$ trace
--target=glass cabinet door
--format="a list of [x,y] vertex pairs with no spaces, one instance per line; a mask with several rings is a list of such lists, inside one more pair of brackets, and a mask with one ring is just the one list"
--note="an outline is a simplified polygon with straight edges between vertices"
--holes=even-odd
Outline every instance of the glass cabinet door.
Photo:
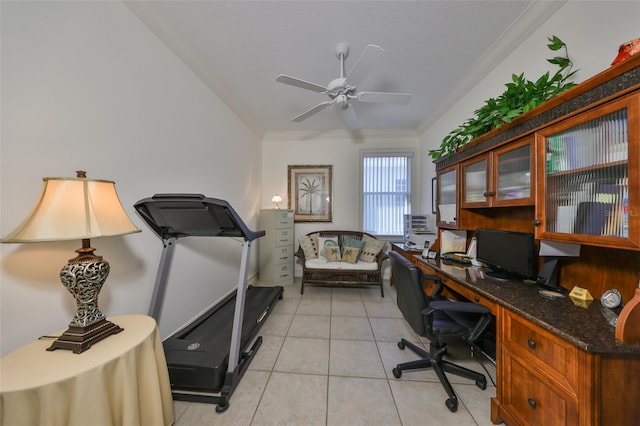
[[534,199],[533,186],[534,176],[533,157],[534,137],[529,137],[519,142],[511,143],[507,148],[494,151],[493,159],[494,171],[494,181],[492,193],[492,205],[534,205]]
[[462,176],[463,180],[462,203],[462,208],[488,206],[490,203],[490,195],[487,178],[489,170],[489,158],[486,154],[482,156],[471,160],[462,164]]
[[530,136],[521,140],[511,142],[486,154],[477,156],[461,164],[462,188],[461,208],[476,208],[500,206],[534,205],[533,184],[533,158],[534,137]]
[[581,242],[604,246],[640,249],[640,232],[637,215],[639,186],[638,113],[639,95],[618,101],[577,117],[564,124],[552,127],[540,135],[544,152],[539,151],[539,158],[543,163],[545,174],[539,188],[542,202],[537,206],[536,217],[539,223],[537,233],[541,236],[551,236],[555,239]]
[[438,173],[437,186],[438,190],[437,199],[437,206],[438,210],[437,214],[438,220],[438,226],[451,227],[457,226],[457,218],[458,214],[457,207],[457,168],[455,165],[454,167],[446,169]]

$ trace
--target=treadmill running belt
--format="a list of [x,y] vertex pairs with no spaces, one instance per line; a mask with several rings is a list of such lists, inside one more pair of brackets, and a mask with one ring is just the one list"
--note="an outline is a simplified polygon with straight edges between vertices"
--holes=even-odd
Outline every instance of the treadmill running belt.
[[[219,392],[223,386],[228,365],[230,345],[236,297],[234,293],[212,308],[193,323],[165,340],[164,347],[172,389],[204,392]],[[248,287],[246,296],[241,339],[241,348],[245,348],[257,334],[263,322],[268,316],[273,305],[282,297],[283,287]]]

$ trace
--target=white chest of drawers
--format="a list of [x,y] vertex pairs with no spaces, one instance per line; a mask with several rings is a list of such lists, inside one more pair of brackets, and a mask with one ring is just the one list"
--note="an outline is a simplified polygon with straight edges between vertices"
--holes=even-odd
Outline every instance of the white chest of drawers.
[[261,209],[259,217],[259,230],[265,230],[266,235],[259,239],[259,278],[261,283],[279,285],[292,284],[294,279],[294,247],[295,243],[293,211],[285,209]]

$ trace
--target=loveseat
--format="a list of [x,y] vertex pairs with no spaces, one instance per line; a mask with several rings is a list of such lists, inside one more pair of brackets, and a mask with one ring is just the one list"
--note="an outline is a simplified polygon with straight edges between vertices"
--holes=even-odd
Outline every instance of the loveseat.
[[382,265],[384,260],[388,258],[385,241],[380,240],[369,234],[357,231],[344,231],[331,230],[327,231],[315,231],[299,238],[300,245],[295,255],[302,262],[303,272],[301,288],[302,295],[306,284],[339,286],[351,286],[374,285],[379,286],[382,298],[384,294],[382,279]]

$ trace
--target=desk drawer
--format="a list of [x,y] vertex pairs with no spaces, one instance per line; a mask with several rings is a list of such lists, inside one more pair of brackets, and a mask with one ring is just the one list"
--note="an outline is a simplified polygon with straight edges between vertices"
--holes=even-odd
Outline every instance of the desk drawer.
[[515,419],[518,424],[527,425],[578,425],[577,401],[571,396],[567,394],[544,378],[534,373],[533,368],[527,361],[512,356],[506,349],[503,356],[504,370],[511,379],[504,382],[504,393],[503,408]]
[[458,283],[454,280],[441,276],[442,281],[444,285],[456,293],[462,296],[469,301],[475,303],[480,304],[486,307],[490,310],[493,315],[497,315],[497,306],[494,302],[489,300],[485,297],[461,284]]
[[569,343],[555,336],[505,309],[503,331],[504,329],[504,339],[503,344],[547,373],[552,378],[557,380],[559,384],[566,386],[569,391],[575,393],[577,388],[578,360],[577,348]]

